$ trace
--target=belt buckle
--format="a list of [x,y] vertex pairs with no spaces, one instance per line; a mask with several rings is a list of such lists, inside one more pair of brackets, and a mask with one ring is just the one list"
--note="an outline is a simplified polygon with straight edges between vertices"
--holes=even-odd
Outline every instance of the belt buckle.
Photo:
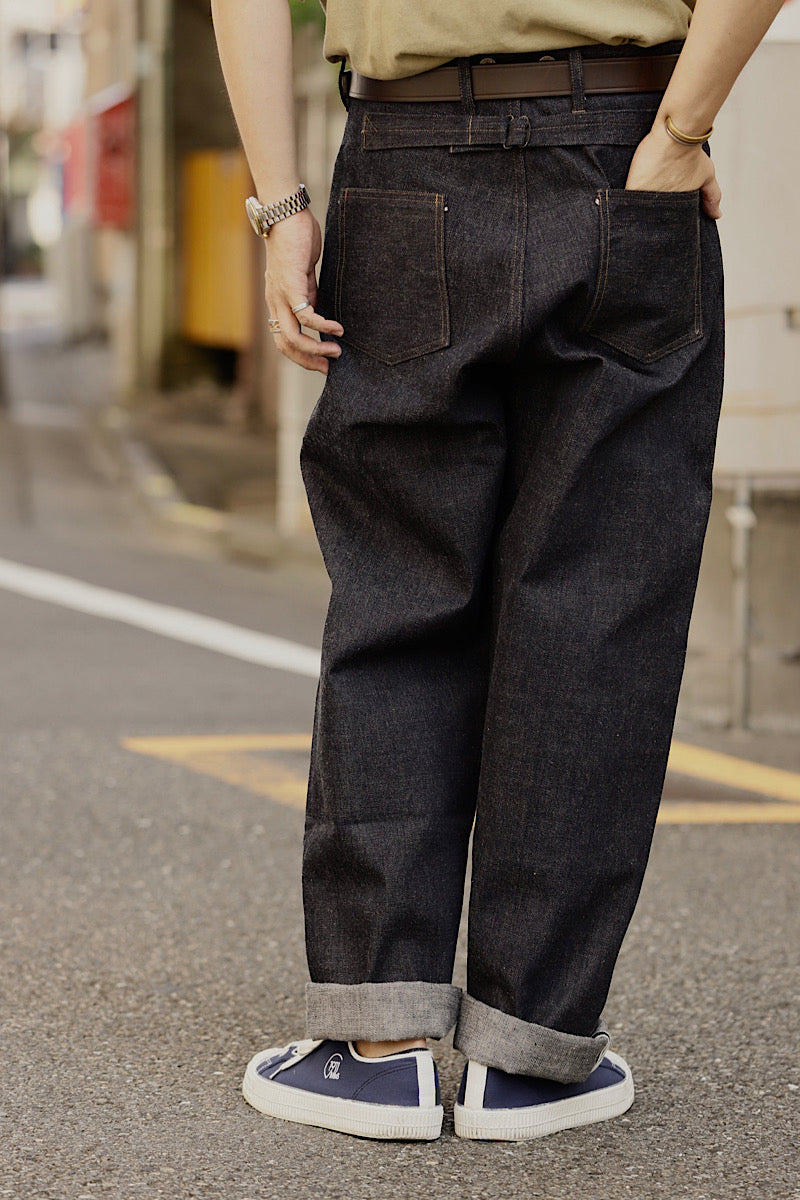
[[508,119],[508,124],[503,143],[503,148],[525,148],[530,144],[531,126],[529,118],[525,115],[518,117],[512,115]]

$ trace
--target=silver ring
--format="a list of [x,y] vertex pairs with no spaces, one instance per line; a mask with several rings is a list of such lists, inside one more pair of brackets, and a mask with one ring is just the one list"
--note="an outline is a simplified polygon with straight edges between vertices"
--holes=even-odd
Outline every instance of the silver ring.
[[307,299],[295,306],[293,306],[291,310],[294,315],[299,312],[305,308],[311,306],[309,301]]
[[269,332],[273,333],[277,333],[281,332],[280,327],[279,320],[276,318],[268,318],[267,324]]

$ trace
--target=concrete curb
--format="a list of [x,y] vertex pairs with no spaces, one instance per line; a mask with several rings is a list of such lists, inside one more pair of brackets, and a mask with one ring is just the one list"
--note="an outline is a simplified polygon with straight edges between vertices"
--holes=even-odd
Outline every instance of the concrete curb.
[[230,513],[190,502],[185,496],[176,480],[145,442],[135,432],[129,413],[119,405],[111,404],[91,412],[89,420],[91,434],[111,456],[151,519],[162,528],[191,534],[219,553],[264,563],[289,560],[315,564],[324,570],[316,539],[300,535],[292,539],[281,536],[273,525],[260,518],[237,513]]

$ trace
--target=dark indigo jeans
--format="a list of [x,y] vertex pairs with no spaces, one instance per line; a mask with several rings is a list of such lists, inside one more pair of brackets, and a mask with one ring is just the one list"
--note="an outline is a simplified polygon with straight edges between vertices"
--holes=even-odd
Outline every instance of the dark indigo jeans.
[[[717,226],[701,209],[699,193],[625,192],[633,149],[652,124],[660,93],[582,96],[576,70],[573,97],[437,104],[352,102],[333,181],[317,307],[343,323],[342,356],[334,362],[305,434],[300,460],[313,518],[332,586],[315,717],[303,869],[308,963],[307,1007],[309,1036],[379,1040],[443,1035],[457,1022],[455,1044],[471,1058],[502,1069],[568,1081],[586,1078],[609,1042],[601,1016],[618,950],[640,892],[663,782],[707,517],[723,369],[723,279]],[[466,994],[451,985],[472,820],[474,828]]]

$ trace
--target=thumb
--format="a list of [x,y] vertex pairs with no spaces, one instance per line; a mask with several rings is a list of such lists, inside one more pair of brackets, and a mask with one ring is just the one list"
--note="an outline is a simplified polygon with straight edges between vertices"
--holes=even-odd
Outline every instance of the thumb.
[[715,177],[702,187],[702,197],[703,207],[706,214],[714,219],[718,219],[722,216],[721,203],[721,189]]
[[316,308],[317,298],[317,283],[315,269],[312,266],[306,278],[306,295],[311,304]]

